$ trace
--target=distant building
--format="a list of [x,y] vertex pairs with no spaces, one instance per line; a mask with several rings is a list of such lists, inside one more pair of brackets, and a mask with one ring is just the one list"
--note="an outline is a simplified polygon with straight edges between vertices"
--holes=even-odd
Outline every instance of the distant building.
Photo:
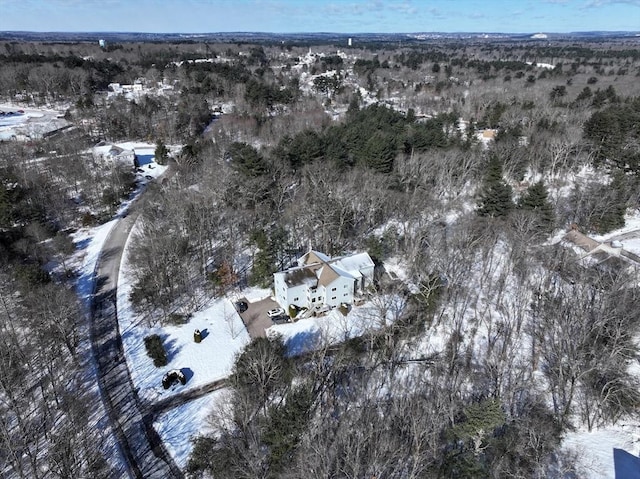
[[348,38],[348,46],[351,47],[352,45],[352,38]]
[[135,152],[132,150],[125,149],[115,145],[112,145],[106,153],[105,157],[110,160],[114,162],[133,163],[135,156]]
[[100,48],[106,48],[106,41],[103,39],[99,39],[99,44]]
[[547,39],[548,37],[549,36],[543,33],[537,33],[533,35],[532,34],[531,39]]
[[490,142],[495,141],[498,131],[495,129],[485,129],[477,132],[476,137],[482,144],[487,149]]

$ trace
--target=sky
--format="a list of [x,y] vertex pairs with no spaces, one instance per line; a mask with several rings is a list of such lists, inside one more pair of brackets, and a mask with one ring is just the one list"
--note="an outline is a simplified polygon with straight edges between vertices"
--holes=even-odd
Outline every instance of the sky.
[[522,33],[592,31],[640,31],[640,0],[0,0],[0,31],[103,32],[209,33],[214,32],[261,32],[284,33],[313,32],[358,33],[467,32],[499,32]]

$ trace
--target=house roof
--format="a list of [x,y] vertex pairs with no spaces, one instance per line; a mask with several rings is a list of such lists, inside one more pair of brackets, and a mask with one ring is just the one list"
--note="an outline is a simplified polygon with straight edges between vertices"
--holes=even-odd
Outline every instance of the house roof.
[[318,280],[318,284],[326,287],[334,281],[341,276],[335,269],[328,264],[324,264],[317,272]]
[[482,131],[482,134],[483,138],[492,139],[494,139],[496,135],[497,131],[498,130],[492,129],[486,129]]
[[362,277],[361,271],[371,268],[374,268],[375,264],[367,252],[348,256],[337,258],[330,263],[336,266],[356,278]]
[[298,266],[276,274],[279,275],[284,275],[284,281],[289,287],[306,284],[312,287],[322,286],[326,287],[340,277],[347,278],[354,280],[362,277],[362,271],[374,267],[374,264],[367,252],[354,255],[332,259],[328,256],[322,253],[311,250],[298,260]]
[[284,275],[284,280],[286,284],[290,287],[299,285],[304,284],[308,284],[312,286],[315,286],[318,280],[318,279],[313,269],[309,268],[301,267],[294,268],[276,274]]
[[297,261],[300,266],[313,264],[316,263],[321,263],[330,261],[331,258],[323,253],[314,250],[310,250]]

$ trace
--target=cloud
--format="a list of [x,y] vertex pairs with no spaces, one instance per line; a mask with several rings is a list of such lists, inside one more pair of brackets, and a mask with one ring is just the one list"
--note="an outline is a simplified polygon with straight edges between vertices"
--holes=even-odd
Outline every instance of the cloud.
[[389,8],[403,14],[414,15],[419,11],[410,1],[406,1],[399,4],[390,4]]
[[590,0],[586,2],[583,8],[597,8],[605,6],[616,5],[627,5],[636,7],[640,7],[640,0]]

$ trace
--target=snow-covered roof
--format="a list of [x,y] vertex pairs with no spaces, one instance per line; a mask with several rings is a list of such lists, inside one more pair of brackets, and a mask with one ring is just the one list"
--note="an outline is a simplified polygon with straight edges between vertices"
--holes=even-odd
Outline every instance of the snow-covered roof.
[[342,257],[333,259],[327,255],[317,251],[311,250],[298,260],[298,266],[282,272],[275,273],[275,276],[280,275],[284,276],[285,283],[290,287],[306,284],[312,287],[320,286],[327,286],[340,277],[356,280],[363,277],[362,271],[373,269],[374,264],[368,253],[360,253],[355,255]]
[[317,263],[330,261],[331,258],[325,254],[314,250],[311,250],[298,259],[298,265],[302,266]]
[[357,278],[362,276],[361,271],[374,268],[375,264],[367,252],[338,258],[331,262],[331,264],[345,271],[349,274]]

